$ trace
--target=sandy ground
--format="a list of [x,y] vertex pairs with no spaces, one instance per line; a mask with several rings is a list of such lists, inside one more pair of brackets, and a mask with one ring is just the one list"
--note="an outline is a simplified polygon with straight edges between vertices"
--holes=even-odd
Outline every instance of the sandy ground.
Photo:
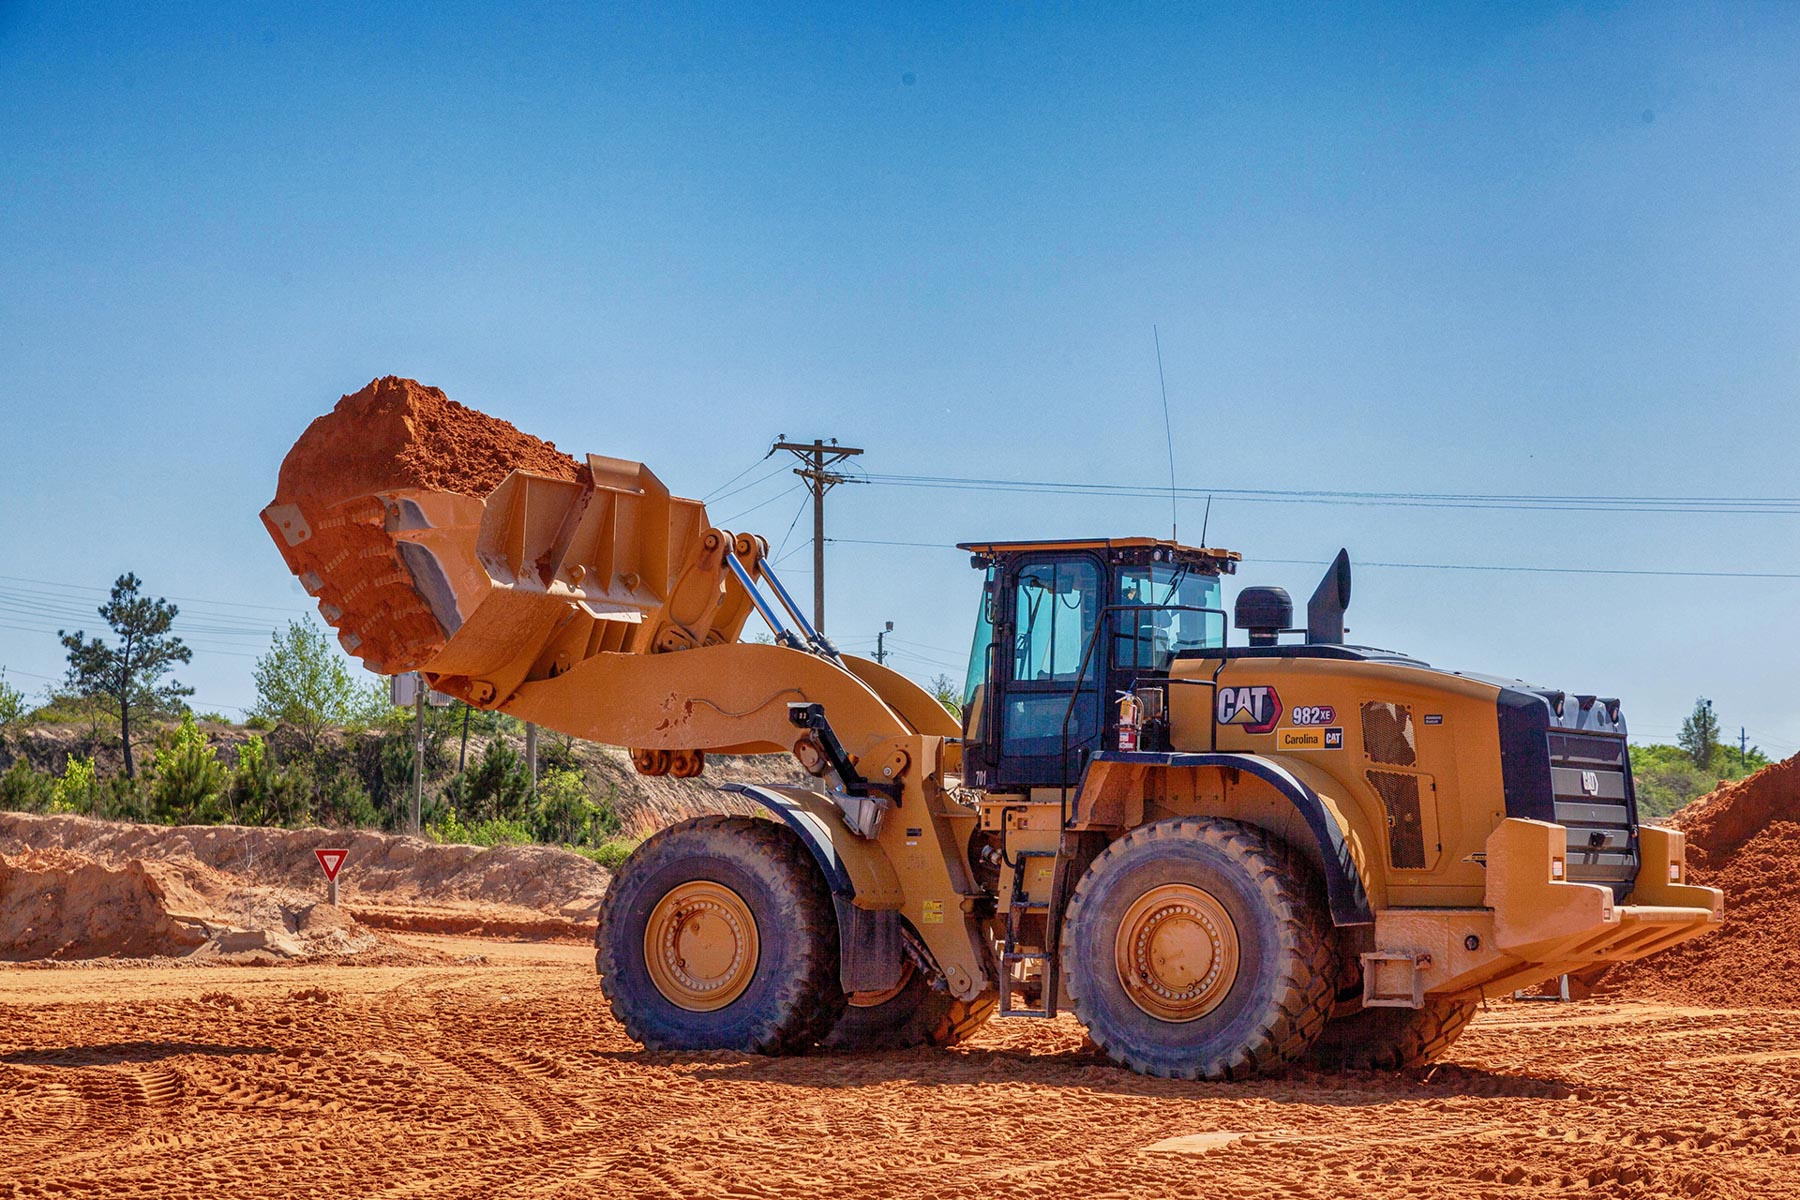
[[1513,1196],[1536,1192],[1624,1197],[1800,1195],[1800,1011],[1718,1010],[1623,1002],[1501,1005],[1481,1017],[1442,1065],[1414,1076],[1304,1074],[1247,1084],[1193,1084],[1139,1078],[1082,1053],[1078,1026],[1024,1021],[996,1023],[958,1050],[771,1060],[727,1054],[674,1055],[638,1051],[609,1016],[583,946],[405,935],[434,961],[416,966],[163,967],[159,966],[0,966],[0,1196],[687,1196],[788,1197]]

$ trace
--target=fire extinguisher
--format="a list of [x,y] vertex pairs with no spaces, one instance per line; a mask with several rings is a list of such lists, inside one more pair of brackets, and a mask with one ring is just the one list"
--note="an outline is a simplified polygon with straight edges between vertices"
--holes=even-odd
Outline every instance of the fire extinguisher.
[[1118,704],[1118,751],[1123,752],[1134,752],[1138,750],[1142,708],[1137,696],[1130,692],[1120,692]]

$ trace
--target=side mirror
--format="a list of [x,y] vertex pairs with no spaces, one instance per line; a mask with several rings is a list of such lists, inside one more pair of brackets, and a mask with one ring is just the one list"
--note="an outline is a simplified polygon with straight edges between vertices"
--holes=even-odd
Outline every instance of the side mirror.
[[1312,644],[1342,644],[1345,638],[1344,617],[1351,595],[1351,569],[1347,550],[1341,549],[1307,603],[1307,643]]

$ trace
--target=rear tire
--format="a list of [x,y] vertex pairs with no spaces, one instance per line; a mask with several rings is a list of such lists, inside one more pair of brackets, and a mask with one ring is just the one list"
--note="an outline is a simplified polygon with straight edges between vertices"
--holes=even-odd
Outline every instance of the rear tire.
[[783,825],[757,818],[712,816],[679,823],[651,836],[617,871],[602,903],[595,964],[612,1010],[632,1039],[653,1050],[733,1050],[763,1054],[801,1053],[831,1029],[846,1003],[838,982],[838,940],[833,902],[813,858],[795,834]]
[[1474,997],[1429,998],[1421,1009],[1373,1007],[1330,1020],[1307,1055],[1307,1064],[1328,1071],[1353,1070],[1400,1070],[1425,1065],[1439,1058],[1460,1035],[1476,1014],[1480,1002]]
[[1165,820],[1138,828],[1110,845],[1088,868],[1070,901],[1062,936],[1065,995],[1095,1042],[1111,1059],[1139,1073],[1174,1078],[1237,1079],[1281,1069],[1302,1056],[1323,1028],[1331,1008],[1337,967],[1320,887],[1309,865],[1281,842],[1253,827],[1225,819],[1188,817]]
[[906,1049],[921,1046],[954,1046],[985,1023],[997,1006],[997,995],[984,994],[969,1001],[958,1000],[944,990],[932,987],[927,975],[908,963],[907,976],[896,993],[876,1004],[858,1005],[854,995],[828,1035],[819,1042],[824,1049],[855,1052]]

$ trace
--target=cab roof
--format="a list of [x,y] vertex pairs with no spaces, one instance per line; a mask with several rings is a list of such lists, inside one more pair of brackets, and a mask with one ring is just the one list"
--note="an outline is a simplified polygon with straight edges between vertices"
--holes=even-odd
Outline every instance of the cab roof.
[[1087,538],[1021,541],[959,543],[957,548],[969,551],[979,558],[988,559],[1020,552],[1094,550],[1106,553],[1109,558],[1124,562],[1156,561],[1177,562],[1221,574],[1234,573],[1242,554],[1227,549],[1189,546],[1171,540],[1148,537],[1122,537],[1118,538]]

